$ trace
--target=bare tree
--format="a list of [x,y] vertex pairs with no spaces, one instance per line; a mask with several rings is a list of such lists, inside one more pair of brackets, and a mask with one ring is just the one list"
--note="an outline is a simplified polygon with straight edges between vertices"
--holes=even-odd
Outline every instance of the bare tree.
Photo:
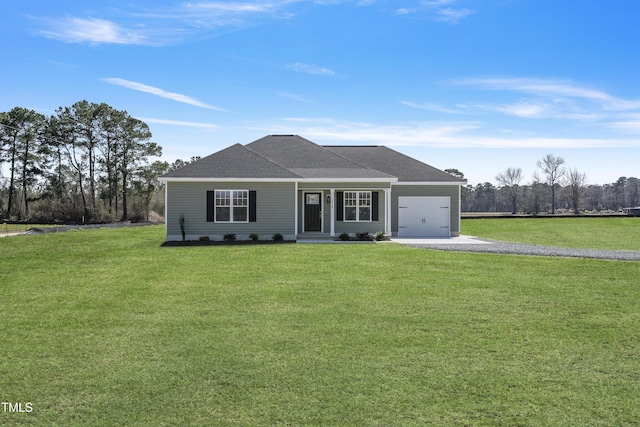
[[539,213],[540,209],[541,200],[543,195],[544,189],[544,185],[538,172],[539,171],[534,171],[532,176],[531,191],[531,197],[533,206],[533,210],[534,214]]
[[585,194],[587,178],[585,173],[581,173],[575,168],[569,170],[566,176],[565,187],[565,191],[573,206],[574,214],[577,214],[579,211],[579,204],[583,195]]
[[523,179],[522,170],[521,168],[516,168],[508,167],[506,170],[496,176],[497,182],[507,188],[509,198],[512,204],[512,213],[515,214],[517,213],[517,204],[520,193],[520,183]]
[[563,165],[566,161],[561,157],[556,157],[551,154],[547,154],[542,160],[537,162],[537,167],[543,171],[547,178],[547,182],[551,188],[551,209],[552,213],[555,213],[555,186],[566,174],[566,170]]

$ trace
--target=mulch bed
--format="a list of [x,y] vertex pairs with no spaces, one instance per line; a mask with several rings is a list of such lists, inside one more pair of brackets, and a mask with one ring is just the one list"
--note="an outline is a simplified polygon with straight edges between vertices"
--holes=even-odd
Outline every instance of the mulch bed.
[[188,240],[183,241],[166,241],[160,246],[167,247],[192,246],[225,246],[248,245],[258,245],[279,244],[296,243],[296,240],[284,240],[280,241],[268,240],[259,240],[255,241],[251,240],[225,241],[213,241]]

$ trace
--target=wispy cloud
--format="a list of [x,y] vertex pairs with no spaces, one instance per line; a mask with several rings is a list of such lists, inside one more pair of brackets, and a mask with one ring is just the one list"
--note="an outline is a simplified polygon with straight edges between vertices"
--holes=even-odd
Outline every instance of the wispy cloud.
[[184,8],[190,10],[207,11],[217,13],[261,13],[273,11],[275,9],[279,6],[278,2],[231,2],[209,1],[201,1],[203,2],[188,3],[184,4]]
[[456,24],[462,19],[475,13],[475,11],[467,8],[438,8],[436,11],[436,15],[435,20],[445,22],[452,24]]
[[497,77],[495,78],[474,78],[454,80],[450,83],[456,85],[471,86],[485,90],[519,92],[552,99],[565,98],[575,98],[597,102],[601,104],[603,108],[611,110],[631,110],[640,109],[640,100],[627,100],[616,97],[599,90],[580,86],[570,81],[549,80],[541,79],[502,77]]
[[[249,27],[265,20],[290,20],[296,16],[296,10],[293,6],[300,3],[311,3],[320,7],[350,3],[355,0],[266,0],[244,1],[204,1],[185,2],[175,5],[156,5],[152,7],[140,7],[125,9],[106,8],[101,11],[92,10],[91,16],[39,17],[32,17],[33,21],[38,23],[37,34],[67,43],[74,43],[94,45],[114,44],[164,46],[178,43],[195,36],[214,35],[218,32]],[[425,14],[435,20],[454,24],[473,13],[473,10],[456,6],[457,2],[465,0],[440,0],[428,1],[412,0],[413,5],[396,10],[397,14]],[[360,0],[355,3],[361,7],[372,7],[376,0]],[[314,73],[325,74],[329,70],[321,68]],[[95,17],[98,12],[101,16]]]
[[535,118],[546,117],[550,109],[548,105],[534,102],[525,101],[521,101],[513,104],[508,104],[496,107],[495,110],[509,115],[526,118]]
[[210,129],[208,130],[218,129],[219,127],[218,125],[209,123],[194,122],[186,121],[181,121],[164,119],[141,117],[137,118],[144,122],[148,123],[152,123],[164,125],[177,126],[195,128]]
[[[518,99],[500,104],[493,102],[465,104],[460,103],[456,104],[456,109],[451,109],[450,113],[458,113],[457,109],[472,114],[498,113],[525,119],[550,119],[558,122],[562,120],[579,122],[590,127],[595,126],[625,133],[640,133],[640,100],[617,97],[604,91],[581,85],[569,80],[562,80],[510,77],[484,77],[459,79],[448,82],[454,86],[463,86],[485,91],[502,92],[501,98],[513,93]],[[429,104],[408,103],[403,104],[417,108],[422,106],[428,109]],[[447,112],[447,106],[434,111]]]
[[321,75],[330,76],[336,74],[333,70],[326,68],[308,64],[302,63],[295,63],[293,64],[288,64],[287,68],[296,72],[298,72],[316,75]]
[[386,125],[364,122],[353,122],[328,118],[301,118],[291,117],[283,119],[281,124],[263,126],[262,130],[273,133],[290,133],[301,134],[313,140],[324,142],[334,141],[342,143],[350,143],[377,144],[391,146],[411,146],[441,148],[538,148],[542,149],[587,148],[640,147],[640,140],[636,138],[572,138],[515,136],[511,134],[506,137],[482,134],[484,128],[481,122],[426,122]]
[[290,18],[292,13],[286,12],[287,6],[301,0],[284,0],[258,1],[250,2],[237,2],[211,1],[189,2],[167,7],[161,5],[145,9],[139,8],[126,10],[106,9],[100,18],[78,16],[72,17],[54,17],[32,18],[41,27],[35,32],[46,37],[68,43],[84,43],[92,45],[107,44],[154,45],[158,46],[173,44],[195,34],[208,33],[219,29],[240,28],[251,25],[255,20],[263,17],[276,18]]
[[640,134],[640,113],[638,114],[631,114],[621,117],[620,120],[610,123],[609,127],[624,133],[636,134]]
[[468,112],[458,106],[458,108],[453,108],[444,106],[439,104],[431,103],[417,103],[403,100],[399,102],[404,105],[413,108],[418,109],[437,112],[451,114],[468,114]]
[[475,13],[475,10],[456,6],[457,0],[423,0],[413,7],[404,7],[396,10],[396,14],[402,15],[419,14],[425,14],[433,19],[433,20],[452,24],[456,24],[462,19]]
[[57,40],[68,43],[105,44],[149,44],[148,38],[142,31],[133,29],[128,29],[108,20],[92,18],[67,17],[59,19],[40,19],[45,28],[41,29],[39,33],[48,38]]
[[189,96],[177,93],[165,91],[165,90],[137,82],[135,82],[119,78],[103,78],[102,80],[110,84],[121,86],[130,89],[150,94],[178,102],[212,110],[223,111],[228,111],[221,108],[207,104]]
[[365,122],[353,122],[328,118],[302,118],[290,117],[284,119],[281,131],[285,129],[297,128],[296,133],[307,135],[312,139],[341,141],[382,144],[393,146],[409,146],[428,145],[437,146],[441,144],[446,144],[449,138],[456,134],[478,128],[479,124],[472,122],[446,123],[416,123],[392,125],[383,125]]

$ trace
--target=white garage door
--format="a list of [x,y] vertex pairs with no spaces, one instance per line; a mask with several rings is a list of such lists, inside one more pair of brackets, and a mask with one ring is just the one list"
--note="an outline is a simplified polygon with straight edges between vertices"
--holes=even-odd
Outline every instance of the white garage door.
[[398,237],[450,237],[450,197],[398,197],[399,208],[398,215]]

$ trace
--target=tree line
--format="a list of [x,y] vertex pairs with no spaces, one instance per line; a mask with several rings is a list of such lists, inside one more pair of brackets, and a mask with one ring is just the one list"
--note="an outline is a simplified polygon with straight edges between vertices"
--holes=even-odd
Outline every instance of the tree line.
[[47,116],[26,108],[16,107],[7,112],[0,112],[0,220],[80,222],[107,222],[116,220],[147,219],[159,186],[157,178],[169,168],[168,163],[160,161],[149,162],[149,158],[161,156],[162,148],[151,140],[152,135],[147,124],[104,103],[92,103],[82,100],[69,107],[59,107],[52,116]]
[[[616,182],[602,185],[589,185],[586,174],[575,169],[567,167],[564,158],[548,154],[536,164],[536,169],[529,183],[521,184],[524,179],[521,167],[508,167],[496,176],[498,187],[488,182],[462,187],[461,199],[463,212],[505,212],[533,214],[567,212],[572,213],[597,212],[619,212],[626,208],[640,206],[640,179],[633,177],[620,177]],[[454,168],[446,171],[464,179],[463,174]]]
[[[148,220],[150,210],[165,211],[158,176],[196,160],[198,156],[186,161],[178,160],[172,164],[157,160],[150,163],[149,158],[161,156],[162,148],[151,140],[152,135],[147,124],[104,103],[92,103],[82,100],[69,107],[60,107],[49,117],[29,109],[17,107],[7,112],[0,112],[0,221],[13,220],[24,221],[97,222],[133,219]],[[546,212],[571,211],[575,213],[587,211],[619,211],[624,208],[640,206],[640,179],[633,177],[621,177],[614,183],[602,185],[588,185],[586,174],[565,166],[564,158],[549,154],[539,161],[530,182],[525,185],[521,168],[510,167],[496,175],[497,187],[488,182],[462,187],[462,212],[523,212],[536,214]],[[465,175],[456,169],[446,170],[463,179]]]

